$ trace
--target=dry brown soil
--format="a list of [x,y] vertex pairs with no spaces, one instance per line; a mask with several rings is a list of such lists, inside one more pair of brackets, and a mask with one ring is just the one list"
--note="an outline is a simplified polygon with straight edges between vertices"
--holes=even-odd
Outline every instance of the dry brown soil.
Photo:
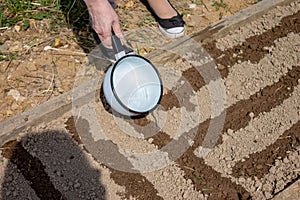
[[[15,27],[0,32],[0,52],[16,54],[18,58],[7,61],[0,61],[1,70],[0,79],[0,90],[1,94],[0,105],[0,121],[10,118],[40,104],[73,88],[75,80],[76,73],[81,69],[87,65],[88,61],[86,54],[95,47],[95,43],[87,27],[77,27],[72,30],[64,25],[53,30],[49,18],[41,21],[30,21],[30,27],[27,31],[22,30],[22,23],[17,24]],[[235,1],[226,1],[231,10],[221,8],[217,12],[211,1],[203,1],[203,4],[197,4],[195,8],[190,9],[191,0],[174,1],[174,5],[179,11],[185,13],[184,19],[187,23],[187,35],[199,30],[214,22],[218,21],[220,17],[226,17],[252,4],[254,0],[247,1],[243,0]],[[117,10],[124,31],[130,31],[145,27],[156,27],[156,23],[150,13],[140,1],[136,0],[125,0],[123,1],[117,1]],[[142,55],[147,53],[152,50],[139,43],[134,46],[139,50]],[[58,51],[52,50],[44,51],[45,46],[57,47]],[[86,21],[88,19],[76,19]],[[67,15],[67,12],[63,14]]]
[[[93,156],[88,153],[82,141],[86,141],[81,132],[89,134],[93,129],[83,114],[77,116],[67,113],[59,119],[27,129],[18,140],[9,142],[2,146],[1,181],[1,191],[2,199],[82,199],[232,199],[271,199],[300,178],[300,35],[300,1],[298,0],[290,4],[274,8],[263,16],[232,31],[223,38],[208,43],[203,46],[216,64],[221,75],[221,80],[211,80],[207,85],[197,69],[197,51],[192,51],[183,58],[170,59],[165,68],[175,68],[182,78],[176,92],[184,92],[187,84],[190,84],[197,97],[200,108],[190,99],[182,106],[181,100],[176,97],[176,93],[171,90],[165,92],[161,104],[164,109],[162,112],[169,116],[165,128],[159,130],[155,135],[138,139],[120,134],[119,125],[110,113],[106,111],[101,101],[97,103],[97,112],[111,140],[105,143],[100,139],[99,141],[114,147],[131,148],[138,151],[145,151],[156,149],[169,153],[164,147],[173,140],[180,118],[178,112],[201,113],[200,122],[195,126],[185,130],[185,135],[194,135],[194,140],[186,151],[170,165],[157,171],[145,173],[131,173],[117,170],[104,164],[99,164]],[[6,74],[12,77],[6,81],[2,109],[10,108],[16,101],[5,94],[12,89],[28,88],[28,94],[34,93],[39,88],[40,97],[22,99],[23,102],[36,102],[33,106],[72,88],[72,79],[75,75],[76,67],[85,62],[85,56],[74,55],[75,44],[68,47],[73,57],[62,57],[54,52],[39,52],[40,45],[32,47],[29,54],[25,54],[29,60],[32,55],[44,54],[35,65],[35,76],[42,75],[41,81],[36,83],[29,78],[17,83],[11,72],[18,70],[13,61],[9,64],[5,63]],[[207,106],[208,87],[216,81],[224,81],[227,96],[226,107],[219,115],[213,116]],[[204,139],[210,124],[218,121],[224,112],[225,122],[216,146],[205,157],[201,157],[199,151],[204,143]],[[155,118],[150,115],[143,118],[134,120],[122,120],[129,127],[133,134],[143,132],[143,127],[152,126],[159,127]],[[197,7],[186,19],[195,22],[201,12],[206,14],[206,7]],[[122,8],[127,7],[133,17],[127,20],[135,20],[134,9],[137,4],[120,3]],[[203,25],[197,24],[188,27],[188,32],[198,30]],[[130,29],[135,27],[124,18],[123,24]],[[242,4],[235,3],[237,10],[245,5],[243,1],[234,1]],[[17,104],[16,109],[7,114],[12,115],[21,112]],[[60,70],[65,68],[70,77],[67,79]],[[59,62],[71,64],[60,69]],[[49,64],[41,67],[40,63],[48,59]],[[52,74],[54,74],[57,88],[53,86]],[[176,2],[178,8],[183,8],[184,3]],[[59,92],[58,87],[71,86]],[[187,64],[186,60],[191,57],[193,62]],[[4,113],[2,116],[5,120],[9,116]],[[23,65],[20,60],[18,65],[21,69]],[[120,154],[118,158],[124,159],[124,155]],[[31,61],[23,69],[29,68]],[[32,85],[31,90],[26,84]],[[197,9],[201,10],[196,16]],[[20,34],[11,30],[16,35]],[[32,51],[36,47],[38,51]],[[145,53],[149,50],[145,47]]]

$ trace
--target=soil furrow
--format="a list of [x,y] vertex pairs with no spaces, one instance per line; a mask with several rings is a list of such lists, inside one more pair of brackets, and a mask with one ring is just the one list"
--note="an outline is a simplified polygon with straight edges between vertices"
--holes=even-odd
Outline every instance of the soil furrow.
[[194,91],[199,91],[201,87],[205,86],[206,83],[205,82],[203,78],[200,74],[198,70],[194,67],[191,67],[183,72],[182,75],[189,83],[192,87]]
[[[150,182],[142,175],[138,173],[132,173],[120,171],[114,169],[110,167],[107,168],[109,168],[111,172],[110,176],[114,181],[117,184],[125,187],[125,192],[123,193],[119,193],[119,194],[122,198],[123,199],[128,199],[131,197],[138,199],[163,199],[156,193],[158,193],[151,182]],[[76,140],[77,142],[82,143],[81,141],[75,125],[74,122],[74,118],[72,117],[67,120],[66,124],[67,126],[66,127]],[[78,123],[84,123],[86,124],[81,124],[80,128],[88,126],[88,123],[82,122],[80,122],[81,117],[77,122]],[[121,158],[122,157],[124,156],[120,154]]]
[[22,143],[14,140],[3,145],[3,149],[2,153],[5,158],[9,159],[12,163],[16,165],[18,170],[20,171],[31,187],[35,192],[38,197],[42,199],[66,199],[61,193],[61,192],[57,190],[51,182],[49,175],[46,173],[45,168],[42,163],[38,158],[34,157],[27,152],[22,145]]
[[[231,106],[227,109],[226,121],[224,126],[223,135],[229,128],[234,131],[243,128],[247,126],[251,119],[251,117],[255,117],[264,112],[269,112],[273,108],[281,104],[285,99],[289,98],[294,90],[294,86],[298,84],[298,80],[300,77],[300,66],[291,68],[293,69],[289,70],[287,74],[280,78],[279,82],[272,85],[264,88],[260,91],[250,97],[250,99],[239,101],[238,103]],[[199,189],[208,185],[213,188],[215,184],[214,181],[218,174],[217,172],[212,172],[214,170],[207,166],[205,168],[202,159],[196,160],[200,158],[194,158],[193,150],[187,151],[192,155],[184,154],[178,161],[180,165],[182,170],[185,171],[185,178],[192,180],[195,186],[198,185],[198,190]],[[193,149],[197,147],[201,146],[202,142],[204,138],[210,121],[209,120],[200,124],[194,142]],[[168,134],[158,133],[160,134],[155,135],[155,139],[152,143],[158,146],[161,148],[171,140]],[[198,175],[214,174],[212,177],[207,177],[207,176],[203,179],[205,184],[197,179],[194,174],[198,172]],[[190,168],[195,170],[195,172],[187,169],[186,167]],[[224,184],[228,184],[227,181],[229,180],[223,180]],[[253,116],[248,115],[253,112]],[[221,143],[221,137],[218,142]],[[208,171],[208,173],[202,173]]]
[[164,94],[161,100],[160,105],[164,107],[163,108],[167,111],[172,109],[173,107],[180,108],[180,104],[179,101],[176,96],[173,92],[174,91],[170,90],[165,94]]
[[[247,191],[240,186],[235,184],[228,178],[222,177],[220,173],[216,171],[209,166],[206,165],[203,159],[199,158],[194,154],[194,150],[201,145],[211,121],[207,120],[194,128],[188,133],[183,134],[184,136],[189,135],[194,135],[195,139],[193,144],[176,162],[179,166],[184,172],[184,178],[187,180],[191,180],[196,190],[205,194],[210,194],[209,199],[249,199],[250,195]],[[166,138],[165,134],[159,134],[156,140],[153,141],[154,144],[160,145],[162,141]],[[170,152],[169,156],[172,157],[173,150],[163,148],[160,150]],[[218,121],[217,117],[212,120]]]
[[[242,128],[247,126],[252,117],[258,116],[261,112],[269,112],[273,108],[281,104],[285,99],[289,98],[294,91],[294,87],[298,85],[298,80],[300,77],[300,66],[296,66],[289,70],[287,74],[281,77],[278,82],[266,87],[262,89],[258,92],[250,96],[250,99],[242,100],[231,106],[227,110],[227,114],[223,132],[229,129],[235,131]],[[250,117],[250,113],[254,115]]]
[[153,142],[151,143],[156,145],[158,149],[160,149],[167,145],[170,141],[171,143],[172,138],[167,133],[161,132],[159,132],[151,138],[154,140],[152,141]]
[[[255,35],[248,38],[241,45],[237,45],[231,48],[224,51],[218,49],[216,45],[216,41],[211,42],[207,44],[203,44],[204,48],[207,52],[214,60],[214,62],[218,65],[218,69],[222,78],[224,79],[228,76],[229,72],[228,66],[232,66],[237,63],[245,62],[258,63],[266,54],[270,53],[268,47],[272,47],[278,39],[285,37],[291,32],[295,33],[299,33],[300,29],[300,12],[285,17],[281,19],[281,23],[273,28],[266,31],[259,35]],[[205,82],[199,71],[203,70],[199,69],[194,66],[186,70],[182,73],[184,78],[183,79],[188,81],[195,91],[199,91],[199,89],[205,85]],[[191,58],[194,60],[200,60],[197,58]],[[216,76],[211,78],[217,78]],[[200,66],[203,68],[204,65]],[[197,54],[197,51],[194,52]]]
[[267,46],[268,47],[272,47],[277,39],[287,36],[287,34],[292,32],[295,33],[299,33],[300,29],[300,10],[296,13],[285,17],[281,19],[280,25],[274,27],[259,35],[252,36],[246,39],[247,40],[240,45],[238,45],[224,51],[219,50],[216,45],[216,41],[211,42],[203,45],[207,52],[214,58],[216,63],[222,65],[224,69],[220,70],[220,72],[224,71],[226,72],[220,73],[225,75],[228,74],[227,66],[231,66],[238,62],[250,61],[252,63],[258,63],[265,55],[269,53]]
[[18,170],[17,166],[10,161],[5,159],[2,155],[1,158],[2,162],[0,163],[4,166],[1,173],[5,173],[5,177],[1,177],[0,181],[1,183],[1,190],[0,199],[6,200],[13,199],[11,200],[16,200],[20,199],[23,200],[25,196],[29,199],[34,200],[40,200],[33,188],[30,185],[19,169]]
[[293,151],[295,147],[300,146],[300,121],[296,122],[289,130],[285,131],[281,137],[274,143],[266,148],[265,150],[252,154],[244,161],[239,162],[233,167],[232,172],[233,177],[241,177],[239,176],[248,177],[255,177],[262,178],[265,174],[269,173],[271,166],[275,164],[275,160],[280,157],[284,159],[289,151]]
[[229,48],[232,48],[237,45],[240,44],[245,41],[248,37],[252,37],[252,36],[261,34],[270,29],[271,29],[276,26],[279,26],[282,19],[284,17],[291,15],[295,13],[299,10],[300,6],[300,2],[298,1],[294,1],[288,5],[282,6],[276,6],[276,8],[272,9],[265,14],[261,17],[255,20],[255,26],[253,26],[254,23],[247,23],[244,25],[230,32],[223,37],[217,39],[217,47],[223,51]]
[[[273,108],[279,105],[293,93],[294,87],[298,85],[298,80],[300,77],[300,66],[295,66],[285,75],[280,78],[278,82],[264,88],[255,94],[251,95],[249,99],[242,100],[232,105],[226,109],[226,117],[222,134],[225,134],[230,128],[229,132],[238,130],[247,126],[251,120],[253,118],[264,112],[269,112]],[[160,137],[156,136],[157,140],[161,143],[168,143],[166,142],[162,142],[164,137]],[[222,142],[222,138],[219,138],[217,145]],[[153,143],[156,144],[155,140]]]
[[110,176],[114,181],[117,184],[125,187],[125,192],[123,193],[119,193],[122,199],[126,200],[127,199],[133,198],[139,200],[151,199],[156,200],[163,200],[163,198],[158,195],[158,191],[154,188],[153,184],[142,175],[137,173],[131,173],[119,171],[114,169],[110,168],[111,174]]
[[[233,179],[246,188],[252,193],[253,199],[262,200],[270,199],[279,192],[285,189],[285,188],[299,179],[300,175],[300,146],[296,146],[298,147],[294,147],[293,151],[288,152],[286,156],[282,158],[278,157],[276,160],[274,165],[269,169],[269,173],[260,179],[256,177],[252,177],[244,178],[245,177],[233,178]],[[298,198],[290,198],[294,200]]]
[[[253,112],[254,117],[258,115],[263,112],[268,112],[274,107],[280,104],[287,98],[288,98],[293,91],[294,87],[297,83],[297,79],[299,78],[299,67],[294,67],[276,83],[263,89],[250,97],[250,99],[241,101],[228,108],[229,111],[227,117],[226,124],[224,130],[225,131],[229,128],[233,130],[237,130],[244,127],[248,124],[251,119],[249,113]],[[189,171],[188,168],[197,168],[203,164],[203,160],[201,161],[197,161],[199,165],[191,163],[184,165],[180,165],[182,170],[186,173],[185,178],[193,180],[194,185],[199,185],[205,188],[205,185],[197,183],[198,179],[194,177],[193,173],[189,175]],[[170,136],[161,132],[156,135],[152,143],[156,145],[161,148],[170,142]],[[212,172],[214,170],[207,166],[204,168],[200,168],[199,174],[202,171],[208,172],[204,174],[213,174],[213,176],[206,179],[206,185],[209,185],[213,188],[215,184],[214,180],[219,176],[222,176],[217,172]],[[204,136],[203,134],[201,138],[198,134],[197,139],[195,143],[196,147],[201,145]],[[236,192],[238,187],[233,184],[228,187],[232,189],[227,190]],[[227,186],[229,179],[226,179],[222,182]],[[246,193],[243,189],[239,189],[240,193]],[[170,108],[174,106],[173,105],[163,105]],[[139,125],[147,124],[142,121]],[[232,193],[233,194],[225,194],[228,195],[237,195]],[[200,192],[203,189],[198,188]],[[198,159],[194,158],[193,161]],[[203,133],[207,133],[204,130]],[[206,121],[204,124],[209,122]],[[222,193],[219,193],[220,196]],[[211,182],[210,184],[207,182]],[[196,165],[197,167],[193,166]]]
[[167,166],[162,169],[155,171],[143,174],[146,178],[154,184],[159,193],[164,199],[169,200],[173,199],[198,200],[202,200],[206,199],[203,194],[202,191],[197,191],[195,188],[191,179],[185,179],[183,169],[182,171],[178,165],[179,164],[172,164],[168,166]]
[[209,199],[250,199],[250,194],[242,187],[234,183],[228,178],[222,177],[221,173],[217,172],[211,167],[205,164],[204,159],[197,157],[194,153],[194,151],[202,142],[210,122],[210,120],[207,120],[199,126],[197,132],[194,143],[176,162],[185,173],[184,175],[185,179],[191,179],[196,190],[204,193],[205,194],[209,194]]
[[228,135],[223,135],[223,142],[211,151],[207,157],[205,158],[206,162],[216,170],[220,172],[224,175],[228,175],[232,173],[231,168],[239,161],[245,158],[250,154],[264,150],[268,146],[275,142],[284,132],[295,124],[299,119],[299,97],[300,85],[298,85],[294,90],[290,97],[290,98],[284,100],[279,106],[272,108],[270,112],[263,112],[258,116],[252,119],[246,127],[238,130],[234,132],[228,132]]

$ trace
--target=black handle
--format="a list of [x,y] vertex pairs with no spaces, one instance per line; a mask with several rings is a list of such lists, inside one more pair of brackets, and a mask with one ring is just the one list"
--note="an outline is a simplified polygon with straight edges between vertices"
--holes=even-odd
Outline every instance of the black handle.
[[120,38],[118,37],[114,34],[112,36],[112,43],[113,49],[115,53],[116,54],[121,52],[126,50],[125,49],[121,42]]

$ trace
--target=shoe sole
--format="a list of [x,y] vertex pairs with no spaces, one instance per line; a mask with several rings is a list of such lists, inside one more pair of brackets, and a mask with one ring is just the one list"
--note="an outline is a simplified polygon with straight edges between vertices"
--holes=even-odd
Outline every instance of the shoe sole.
[[178,38],[184,36],[185,30],[186,29],[182,29],[184,30],[178,33],[171,33],[167,32],[164,28],[159,25],[158,26],[159,28],[162,33],[166,36],[170,38]]

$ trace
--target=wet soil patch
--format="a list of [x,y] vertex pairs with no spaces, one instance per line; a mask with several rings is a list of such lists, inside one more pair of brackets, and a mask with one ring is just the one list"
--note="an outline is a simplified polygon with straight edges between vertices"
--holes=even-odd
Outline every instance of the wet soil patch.
[[[252,36],[246,39],[247,40],[240,45],[237,45],[224,51],[219,50],[216,46],[216,41],[211,42],[203,45],[207,52],[214,58],[216,63],[224,66],[225,68],[234,64],[238,62],[250,61],[252,63],[258,63],[265,55],[269,53],[269,50],[266,49],[266,47],[270,47],[274,45],[276,40],[280,38],[285,37],[291,32],[296,33],[300,33],[300,13],[299,11],[296,13],[282,18],[280,25],[274,27],[259,35]],[[226,69],[219,71],[224,75],[227,73],[221,71],[227,71]]]
[[[210,195],[209,199],[250,199],[249,193],[242,187],[221,176],[221,174],[205,164],[204,160],[199,158],[194,155],[194,150],[201,145],[205,136],[210,120],[207,120],[191,131],[197,130],[193,146],[189,148],[187,152],[176,161],[176,162],[185,173],[185,179],[191,179],[194,185],[197,190]],[[299,13],[283,18],[281,24],[262,34],[248,38],[244,43],[224,51],[219,50],[216,46],[216,41],[206,45],[206,49],[215,60],[222,77],[227,78],[229,71],[227,67],[239,62],[249,61],[253,63],[257,63],[266,55],[271,52],[263,47],[270,47],[275,44],[276,39],[284,37],[290,32],[299,33]],[[249,114],[252,112],[254,117],[263,112],[267,112],[279,105],[290,96],[299,77],[299,71],[295,67],[284,76],[279,82],[265,88],[250,97],[250,100],[241,101],[228,109],[224,131],[229,128],[235,131],[246,126],[251,119]],[[249,177],[258,176],[252,171],[243,170],[241,166],[248,166],[245,168],[254,168],[263,172],[260,176],[268,172],[267,168],[258,166],[263,163],[265,157],[267,162],[272,163],[275,157],[281,157],[286,155],[286,151],[293,150],[294,146],[299,144],[299,136],[297,130],[299,130],[299,121],[277,141],[266,149],[262,155],[256,154],[250,155],[249,162],[247,158],[235,172],[245,171],[242,175]],[[124,186],[126,192],[120,195],[124,199],[162,199],[158,194],[155,188],[144,176],[118,171],[111,169],[112,174],[111,177],[117,184]],[[42,175],[38,177],[45,179],[42,183],[43,187],[51,190],[52,184],[48,185],[43,183],[48,181],[49,177],[43,171],[44,167],[40,161],[32,156],[24,149],[17,152],[25,158],[15,158],[11,161],[15,165],[30,172],[36,170],[38,174],[40,170],[34,168],[40,168]],[[195,72],[197,68],[192,68],[185,71],[183,76],[193,87],[194,91],[198,91],[201,87],[205,85],[200,74]],[[176,98],[176,94],[168,94],[162,102],[162,106],[167,110],[182,107],[182,102]],[[172,139],[165,132],[160,132],[153,137],[153,144],[156,144],[160,149],[167,145]],[[75,124],[73,118],[69,118],[66,127],[78,143],[82,144],[79,134],[77,133]],[[145,117],[132,122],[138,126],[147,126],[151,123]],[[7,145],[19,148],[20,143],[15,142]],[[59,199],[59,191],[54,191],[58,196],[46,198],[47,199]],[[34,183],[35,176],[32,180],[26,177],[21,169],[22,174],[28,181]],[[12,153],[6,152],[10,158],[12,159]],[[26,166],[32,163],[36,163],[30,167]],[[239,173],[235,176],[242,176]],[[263,159],[258,159],[261,155]],[[258,165],[253,164],[256,161]],[[109,107],[105,108],[109,111]],[[279,149],[283,146],[283,150]]]
[[185,179],[191,179],[196,190],[204,193],[209,195],[209,199],[250,199],[250,194],[243,187],[238,185],[234,183],[228,178],[222,177],[220,173],[216,171],[212,168],[210,166],[206,165],[204,160],[198,157],[194,154],[194,150],[201,145],[205,136],[210,123],[210,119],[200,124],[198,128],[197,133],[195,138],[195,142],[176,162],[185,173]]
[[42,199],[66,199],[61,193],[60,191],[56,190],[54,186],[51,182],[49,177],[45,170],[45,166],[43,166],[42,162],[38,158],[34,157],[25,150],[21,143],[15,140],[6,143],[2,146],[3,150],[2,151],[2,155],[6,158],[10,160],[17,168],[28,182],[28,183],[35,192],[38,197]]
[[165,93],[167,94],[164,94],[161,100],[160,104],[166,111],[170,110],[175,107],[178,108],[180,108],[180,105],[178,99],[174,93],[173,94],[173,90],[170,90]]
[[[249,193],[247,192],[241,187],[233,183],[228,179],[221,177],[221,175],[210,167],[205,165],[204,161],[195,156],[193,151],[202,144],[204,138],[207,132],[210,121],[209,119],[199,125],[193,146],[181,157],[176,161],[185,173],[185,178],[192,180],[195,187],[198,190],[211,195],[211,199],[224,199],[228,198],[239,199],[242,195],[243,199],[249,198]],[[226,119],[223,132],[230,128],[235,131],[248,125],[251,119],[249,115],[252,112],[256,116],[263,112],[268,112],[273,108],[281,104],[285,99],[289,98],[298,82],[300,75],[300,66],[296,66],[289,70],[287,74],[280,78],[278,82],[270,86],[265,87],[265,88],[253,95],[247,100],[240,101],[227,109]],[[153,143],[161,148],[169,143],[171,139],[167,134],[160,133],[155,136]],[[221,138],[219,138],[218,144],[221,144]]]
[[223,132],[230,128],[231,130],[235,131],[248,125],[251,119],[250,115],[248,114],[253,113],[254,117],[258,115],[263,112],[269,112],[273,108],[279,105],[286,99],[290,97],[294,90],[294,87],[298,85],[298,80],[300,77],[300,66],[296,66],[289,70],[287,74],[281,77],[278,82],[270,86],[264,88],[255,94],[251,95],[249,99],[240,101],[235,104],[227,109],[227,114]]
[[[158,192],[154,187],[152,183],[148,181],[145,177],[140,174],[136,173],[132,173],[120,171],[107,166],[104,164],[100,164],[105,166],[110,169],[111,173],[110,176],[114,181],[117,184],[125,187],[125,193],[119,193],[122,199],[130,199],[130,197],[134,197],[134,198],[142,200],[145,199],[149,199],[162,200],[163,198],[157,195]],[[74,136],[75,140],[80,144],[82,144],[82,142],[79,135],[75,124],[74,117],[70,117],[66,122],[66,128],[70,134],[71,133]],[[120,154],[121,158],[122,157],[124,156]],[[84,149],[88,152],[86,148]],[[97,160],[96,158],[93,159]]]
[[298,146],[300,146],[300,120],[289,129],[290,130],[285,131],[283,135],[273,144],[269,146],[264,150],[260,152],[252,154],[243,162],[239,162],[232,168],[233,176],[238,177],[242,176],[247,177],[253,177],[255,176],[262,179],[264,175],[268,173],[270,168],[275,164],[275,159],[283,158],[287,156],[287,152],[292,151]]
[[83,144],[78,133],[76,129],[75,120],[73,116],[69,118],[68,118],[66,122],[65,123],[66,129],[70,132],[68,133],[72,136],[72,140],[73,139],[79,144]]
[[[201,159],[194,155],[194,150],[201,145],[206,134],[210,121],[209,119],[199,125],[193,146],[182,156],[176,161],[185,173],[185,178],[192,180],[194,185],[197,190],[209,194],[211,199],[245,199],[250,198],[249,193],[243,188],[233,183],[228,179],[220,176],[222,175],[205,164],[203,159]],[[248,113],[252,112],[256,116],[263,112],[268,112],[273,108],[281,104],[285,99],[289,98],[293,91],[295,86],[297,86],[300,75],[300,66],[294,67],[276,83],[263,89],[250,97],[248,100],[240,101],[227,109],[227,114],[223,132],[224,132],[229,128],[235,131],[248,125],[251,119]],[[263,170],[261,169],[257,170],[252,166],[255,165],[259,168],[261,166],[252,163],[251,161],[257,160],[260,155],[257,155],[252,159],[244,164],[236,168],[236,176],[240,169],[242,174],[247,169],[252,172],[261,170],[262,174],[266,173],[269,169]],[[168,135],[161,133],[155,136],[158,137],[152,142],[161,148],[170,142]],[[290,146],[295,143],[298,139],[289,138],[288,141],[291,140],[295,142],[290,144]],[[217,143],[221,144],[221,137]],[[282,152],[285,152],[290,148],[288,147]],[[246,169],[241,168],[246,164]],[[260,162],[264,162],[263,158]],[[247,164],[247,166],[246,163],[250,163],[254,165]],[[277,144],[280,145],[280,140]]]
[[[202,144],[204,138],[207,132],[210,121],[209,119],[199,125],[196,137],[195,138],[193,146],[181,157],[176,161],[185,173],[185,178],[192,180],[195,187],[198,190],[211,195],[210,199],[245,199],[250,198],[248,193],[240,186],[233,183],[228,179],[221,177],[221,175],[210,167],[206,165],[203,160],[195,156],[193,151]],[[281,104],[285,99],[289,98],[293,91],[295,86],[297,86],[300,75],[300,66],[296,66],[289,70],[287,74],[280,78],[278,82],[270,86],[265,87],[265,88],[253,95],[247,100],[240,101],[227,109],[226,119],[223,132],[230,128],[235,131],[248,125],[251,119],[249,115],[252,112],[256,116],[263,112],[268,112],[273,108]],[[153,142],[161,148],[170,141],[170,137],[165,137],[161,132]],[[217,144],[221,144],[221,138],[220,137]],[[249,166],[252,171],[251,167]]]
[[[209,126],[212,120],[206,120],[197,127],[193,128],[189,133],[184,133],[182,137],[185,137],[186,135],[195,136],[194,142],[182,156],[175,161],[181,169],[185,172],[184,177],[186,180],[191,179],[196,190],[209,195],[209,199],[250,199],[250,195],[243,187],[233,183],[230,179],[222,177],[221,174],[205,164],[205,161],[194,154],[194,150],[201,145],[206,135]],[[161,133],[159,133],[157,139],[153,140],[153,144],[160,146],[167,144],[170,140],[170,138]],[[217,120],[218,117],[213,120]]]
[[129,121],[130,123],[135,124],[139,126],[145,126],[151,123],[151,121],[145,117],[138,119],[133,119]]
[[153,139],[152,144],[155,144],[158,148],[159,149],[163,148],[165,146],[170,142],[172,141],[172,139],[169,135],[165,133],[160,131],[161,132],[159,132],[155,135],[152,137],[151,138]]
[[123,172],[116,170],[110,168],[111,174],[110,176],[114,181],[117,184],[125,187],[125,193],[119,193],[122,199],[129,199],[133,197],[133,198],[141,200],[148,199],[158,200],[162,200],[164,199],[157,194],[158,192],[154,187],[151,182],[150,182],[143,176],[139,174],[135,173],[131,173]]
[[191,68],[190,68],[184,71],[182,75],[189,83],[192,87],[194,91],[199,91],[200,88],[206,85],[206,84],[203,78],[200,74],[198,70],[194,67],[193,67]]

